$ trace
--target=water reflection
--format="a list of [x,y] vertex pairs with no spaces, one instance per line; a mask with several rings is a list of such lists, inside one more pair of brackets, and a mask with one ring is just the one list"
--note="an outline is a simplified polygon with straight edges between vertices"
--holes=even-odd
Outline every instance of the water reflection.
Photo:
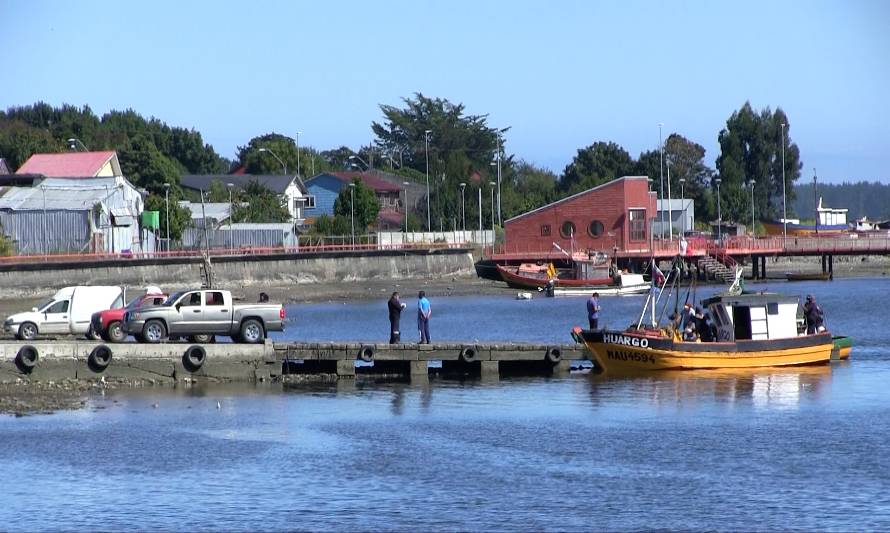
[[625,400],[650,403],[655,406],[694,404],[707,400],[731,405],[742,401],[758,408],[783,409],[796,409],[802,402],[819,400],[830,386],[832,371],[832,365],[745,369],[694,370],[661,371],[657,373],[611,373],[591,374],[589,378],[591,400],[596,403],[614,402],[616,396]]

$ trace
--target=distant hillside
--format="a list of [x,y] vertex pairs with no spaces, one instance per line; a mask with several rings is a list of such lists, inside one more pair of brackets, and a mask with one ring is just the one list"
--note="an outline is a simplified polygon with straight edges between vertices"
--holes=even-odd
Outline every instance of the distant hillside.
[[[818,194],[823,200],[823,206],[849,209],[848,214],[848,220],[852,221],[863,216],[873,219],[890,219],[890,185],[876,182],[859,182],[857,183],[829,184],[818,184]],[[795,189],[796,198],[793,204],[794,211],[801,219],[813,219],[815,208],[814,204],[813,183],[797,185]]]

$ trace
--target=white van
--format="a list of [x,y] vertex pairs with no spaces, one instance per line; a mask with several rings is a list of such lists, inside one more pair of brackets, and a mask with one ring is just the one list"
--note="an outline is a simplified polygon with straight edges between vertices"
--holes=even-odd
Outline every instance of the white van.
[[40,334],[87,334],[90,329],[92,313],[123,306],[124,293],[122,287],[110,286],[74,286],[61,289],[50,299],[33,308],[28,312],[20,313],[10,316],[4,323],[4,332],[12,333],[20,340],[33,340]]

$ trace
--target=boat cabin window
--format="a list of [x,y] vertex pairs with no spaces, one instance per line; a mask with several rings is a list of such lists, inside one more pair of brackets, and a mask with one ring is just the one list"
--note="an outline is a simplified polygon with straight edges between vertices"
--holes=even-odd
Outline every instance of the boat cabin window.
[[774,302],[767,304],[767,313],[770,315],[778,315],[779,311],[778,303]]

